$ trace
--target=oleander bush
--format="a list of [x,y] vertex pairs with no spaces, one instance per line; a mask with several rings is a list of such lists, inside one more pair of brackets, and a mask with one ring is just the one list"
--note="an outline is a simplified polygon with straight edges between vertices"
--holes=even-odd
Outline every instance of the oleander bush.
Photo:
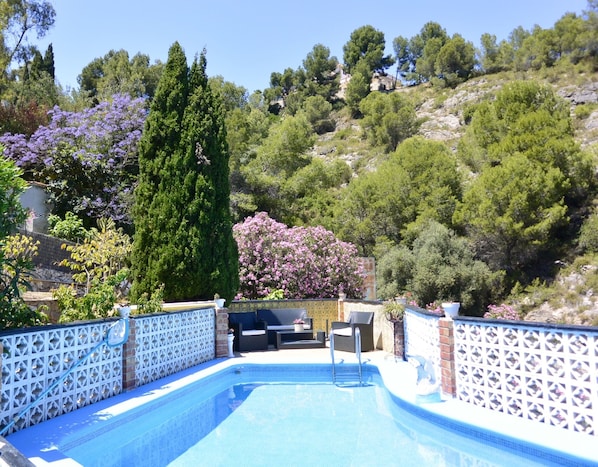
[[239,250],[240,288],[237,298],[248,299],[256,299],[263,298],[274,292],[282,291],[284,297],[288,299],[327,298],[337,297],[339,292],[343,292],[350,298],[361,297],[364,276],[356,246],[338,240],[333,233],[321,227],[289,227],[272,219],[266,213],[262,212],[233,227],[234,234]]

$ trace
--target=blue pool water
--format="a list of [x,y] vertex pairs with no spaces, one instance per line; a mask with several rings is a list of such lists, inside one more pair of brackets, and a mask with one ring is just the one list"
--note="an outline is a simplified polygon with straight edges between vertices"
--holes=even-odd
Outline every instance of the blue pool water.
[[344,383],[331,384],[331,365],[234,365],[197,380],[192,372],[155,383],[10,435],[7,439],[28,457],[45,461],[54,466],[73,465],[71,459],[84,466],[225,466],[234,465],[337,466],[492,466],[581,465],[579,460],[534,447],[516,446],[500,441],[496,443],[482,432],[464,429],[448,430],[421,418],[421,407],[406,403],[387,391],[376,366],[365,366],[363,386],[344,378]]

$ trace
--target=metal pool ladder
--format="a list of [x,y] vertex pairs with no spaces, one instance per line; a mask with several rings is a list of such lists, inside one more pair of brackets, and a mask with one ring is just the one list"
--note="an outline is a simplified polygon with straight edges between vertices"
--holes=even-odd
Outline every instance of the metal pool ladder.
[[[363,383],[362,376],[361,344],[361,333],[359,328],[355,327],[354,331],[355,345],[355,351],[358,362],[358,371],[359,383],[360,387]],[[332,365],[332,381],[335,385],[337,382],[337,377],[335,361],[334,336],[334,332],[330,332],[330,346]]]

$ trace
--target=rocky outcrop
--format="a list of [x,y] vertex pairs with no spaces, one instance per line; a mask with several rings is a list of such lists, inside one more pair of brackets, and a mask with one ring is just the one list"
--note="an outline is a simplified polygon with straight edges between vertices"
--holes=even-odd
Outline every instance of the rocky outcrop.
[[562,88],[557,91],[557,94],[570,102],[572,106],[587,104],[593,104],[598,103],[598,82],[589,82],[591,83],[586,83],[579,86],[569,86]]
[[[480,78],[471,80],[457,87],[452,93],[446,91],[450,95],[441,103],[438,97],[424,101],[417,110],[418,118],[425,120],[418,133],[429,139],[447,142],[452,146],[463,134],[466,128],[463,121],[463,110],[467,105],[480,102],[497,92],[506,81],[498,81],[490,83],[487,78]],[[556,89],[556,94],[570,103],[572,117],[576,120],[575,108],[580,105],[587,105],[598,104],[598,81],[592,81],[576,85],[571,85]],[[576,138],[584,148],[598,142],[598,110],[589,114],[576,129]]]

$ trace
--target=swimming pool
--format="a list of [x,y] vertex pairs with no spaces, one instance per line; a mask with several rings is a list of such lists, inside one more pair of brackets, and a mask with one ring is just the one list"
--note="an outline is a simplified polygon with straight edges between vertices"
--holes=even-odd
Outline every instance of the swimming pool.
[[[10,435],[7,439],[38,465],[77,465],[73,460],[84,466],[139,465],[147,466],[250,465],[381,465],[389,466],[456,465],[596,465],[591,460],[547,447],[517,440],[447,417],[452,404],[445,402],[422,402],[404,392],[409,384],[400,381],[409,377],[409,365],[402,362],[389,368],[366,364],[364,368],[364,386],[359,386],[346,379],[344,384],[331,384],[331,368],[329,364],[241,364],[229,361],[204,365]],[[398,381],[389,381],[387,375],[398,376]],[[450,427],[446,430],[433,422],[441,423]],[[557,436],[570,436],[559,430]]]

